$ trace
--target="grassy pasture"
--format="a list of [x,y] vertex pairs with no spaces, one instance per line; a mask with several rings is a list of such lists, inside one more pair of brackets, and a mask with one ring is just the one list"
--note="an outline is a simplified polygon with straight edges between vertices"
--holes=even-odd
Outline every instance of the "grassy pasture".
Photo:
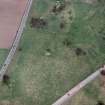
[[[91,4],[85,3],[80,1],[72,0],[70,6],[71,13],[73,17],[72,22],[68,23],[66,27],[62,31],[59,27],[59,25],[62,20],[58,15],[51,14],[51,10],[56,0],[52,1],[53,0],[38,0],[33,2],[33,4],[27,24],[27,26],[24,31],[19,47],[22,48],[22,51],[17,51],[15,58],[11,65],[10,69],[9,74],[11,78],[9,87],[1,83],[0,86],[0,105],[50,105],[57,99],[61,96],[76,84],[87,77],[90,74],[95,71],[95,69],[105,62],[105,48],[104,50],[105,44],[105,29],[104,31],[105,25],[105,17],[104,13],[105,7],[100,4]],[[98,82],[102,81],[100,76],[96,81],[90,84],[76,96],[72,100],[68,105],[95,105],[98,100],[104,101],[104,96],[101,88]],[[40,29],[30,27],[30,23],[31,17],[38,17],[40,16],[47,20],[48,26],[44,28]],[[75,52],[76,48],[82,48],[86,53],[86,55],[77,56]],[[65,38],[71,42],[69,46],[64,45]],[[51,56],[46,56],[47,49],[51,49]],[[66,30],[68,31],[63,31]]]

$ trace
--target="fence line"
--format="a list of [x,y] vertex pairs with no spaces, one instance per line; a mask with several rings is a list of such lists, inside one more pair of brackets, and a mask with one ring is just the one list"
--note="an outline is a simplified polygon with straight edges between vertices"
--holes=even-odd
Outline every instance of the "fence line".
[[28,15],[32,4],[33,0],[28,0],[26,6],[26,8],[25,9],[22,17],[21,20],[19,27],[16,33],[16,36],[11,48],[9,53],[5,61],[4,62],[4,63],[0,71],[0,82],[2,80],[3,76],[4,76],[6,71],[7,71],[7,69],[13,58],[15,53],[20,41],[20,39],[22,35],[22,33],[26,24],[27,18],[28,20]]

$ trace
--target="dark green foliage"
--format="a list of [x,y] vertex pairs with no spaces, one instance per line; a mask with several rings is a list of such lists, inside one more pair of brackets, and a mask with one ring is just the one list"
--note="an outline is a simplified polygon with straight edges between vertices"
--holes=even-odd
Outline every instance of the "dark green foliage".
[[3,77],[3,81],[2,82],[7,85],[9,85],[10,79],[9,75],[6,75],[6,73]]
[[47,24],[47,23],[44,19],[38,18],[34,18],[32,17],[30,22],[30,26],[33,28],[44,28]]
[[98,101],[96,105],[105,105],[103,101]]
[[71,47],[72,43],[69,39],[66,38],[63,42],[64,45],[68,47]]
[[58,7],[55,5],[52,10],[53,13],[58,13],[65,9],[65,5],[63,4],[62,4]]
[[77,56],[86,55],[86,54],[85,50],[84,52],[83,49],[79,48],[76,48],[75,51],[75,52]]

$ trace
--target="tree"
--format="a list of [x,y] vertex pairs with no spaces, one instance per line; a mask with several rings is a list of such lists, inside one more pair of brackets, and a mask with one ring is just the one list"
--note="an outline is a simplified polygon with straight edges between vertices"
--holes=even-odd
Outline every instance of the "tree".
[[6,74],[3,76],[3,80],[2,80],[4,84],[9,85],[10,79],[9,75]]

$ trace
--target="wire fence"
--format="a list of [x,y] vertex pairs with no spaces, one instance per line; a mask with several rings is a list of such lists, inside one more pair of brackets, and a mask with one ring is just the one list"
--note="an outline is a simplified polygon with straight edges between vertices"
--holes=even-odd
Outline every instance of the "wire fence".
[[27,18],[28,20],[28,15],[32,4],[33,0],[28,0],[23,14],[19,25],[18,28],[17,33],[16,31],[16,36],[12,45],[12,47],[11,47],[8,55],[1,68],[0,73],[0,81],[1,81],[7,70],[7,69],[13,58],[15,53],[20,41],[22,34],[23,31],[26,24]]

